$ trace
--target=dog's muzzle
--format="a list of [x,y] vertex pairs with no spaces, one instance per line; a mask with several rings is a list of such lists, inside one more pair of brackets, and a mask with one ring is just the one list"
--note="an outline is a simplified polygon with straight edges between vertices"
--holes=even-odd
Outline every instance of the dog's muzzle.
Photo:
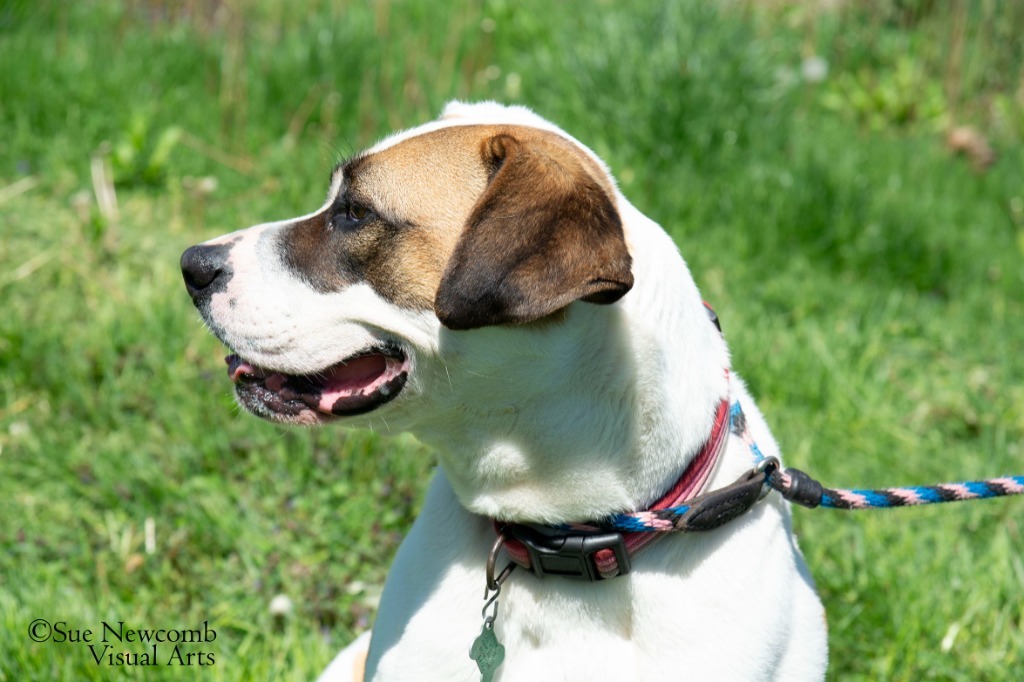
[[[228,372],[240,404],[255,415],[277,422],[307,424],[323,423],[333,418],[366,414],[393,400],[405,387],[411,367],[409,356],[399,345],[383,339],[314,372],[299,375],[284,372],[275,367],[261,366],[236,353],[227,356]],[[185,285],[194,304],[215,334],[230,347],[232,342],[210,310],[213,294],[226,293],[234,272],[228,258],[233,244],[193,245],[181,256],[181,267]]]

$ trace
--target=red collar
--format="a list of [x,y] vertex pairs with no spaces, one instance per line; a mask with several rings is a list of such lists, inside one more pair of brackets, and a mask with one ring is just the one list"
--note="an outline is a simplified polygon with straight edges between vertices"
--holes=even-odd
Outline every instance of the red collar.
[[[501,536],[505,539],[504,548],[513,562],[539,576],[556,575],[573,578],[597,580],[628,574],[632,556],[664,536],[664,533],[637,532],[611,533],[599,530],[588,524],[571,524],[567,526],[546,527],[518,524],[502,524],[495,520],[494,525],[500,538],[494,549],[499,548]],[[654,511],[679,506],[694,497],[701,491],[724,448],[729,430],[729,402],[726,397],[718,405],[711,434],[701,449],[668,492],[647,510]]]

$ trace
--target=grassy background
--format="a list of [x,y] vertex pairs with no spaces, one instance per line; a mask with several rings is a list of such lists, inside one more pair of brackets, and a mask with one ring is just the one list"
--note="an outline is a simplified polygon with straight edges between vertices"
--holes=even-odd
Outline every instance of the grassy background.
[[[0,5],[0,633],[0,680],[211,679],[309,679],[370,619],[387,564],[415,512],[433,456],[409,437],[281,429],[238,414],[221,361],[224,350],[202,329],[179,280],[177,257],[191,243],[246,225],[305,212],[321,201],[331,163],[389,131],[431,119],[450,97],[523,102],[569,130],[607,159],[628,197],[675,235],[706,297],[721,315],[738,371],[748,379],[791,463],[839,486],[896,485],[1024,472],[1024,43],[1024,5],[1008,1],[872,0],[819,9],[788,2],[673,3],[426,2],[209,2],[8,0]],[[1024,500],[869,514],[796,511],[798,532],[829,612],[832,680],[1017,680],[1024,665]],[[213,652],[216,665],[200,669],[97,667],[84,644],[31,643],[26,627],[36,617],[97,630],[103,621],[141,628],[183,628],[209,621],[217,641],[185,650]],[[983,171],[944,144],[948,131],[965,124],[999,156]],[[268,604],[283,593],[295,607],[275,617]],[[812,56],[826,60],[825,79],[814,78]]]

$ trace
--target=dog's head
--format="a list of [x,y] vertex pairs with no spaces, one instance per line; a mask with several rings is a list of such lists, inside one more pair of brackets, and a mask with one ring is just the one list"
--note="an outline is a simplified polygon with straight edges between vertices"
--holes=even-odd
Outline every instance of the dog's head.
[[187,249],[180,261],[189,294],[213,333],[234,352],[227,361],[240,403],[256,415],[276,421],[309,424],[368,413],[415,390],[418,368],[434,357],[445,363],[439,340],[443,332],[503,326],[543,333],[544,327],[561,324],[559,314],[576,301],[611,304],[631,289],[633,278],[613,181],[599,160],[575,140],[521,107],[452,104],[439,120],[394,136],[336,167],[325,204],[316,212],[295,219],[251,227]]

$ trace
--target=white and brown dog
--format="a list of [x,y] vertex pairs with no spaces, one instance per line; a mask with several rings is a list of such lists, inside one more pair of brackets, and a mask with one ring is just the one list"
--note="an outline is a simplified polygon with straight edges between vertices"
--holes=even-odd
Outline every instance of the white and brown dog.
[[[438,120],[388,138],[334,169],[325,205],[305,217],[248,228],[191,248],[181,258],[187,288],[208,326],[232,351],[228,369],[241,405],[259,416],[282,423],[369,426],[385,431],[408,431],[437,450],[440,462],[421,511],[391,568],[372,635],[361,637],[328,668],[323,679],[352,679],[364,656],[367,680],[480,680],[482,674],[467,653],[481,631],[485,565],[503,524],[568,524],[646,508],[685,481],[720,426],[721,404],[742,403],[750,433],[767,456],[778,449],[745,387],[729,369],[727,345],[708,317],[693,279],[669,236],[628,202],[596,155],[559,128],[521,107],[452,103]],[[629,575],[590,583],[517,571],[504,583],[494,630],[506,653],[494,679],[512,680],[802,680],[823,678],[827,656],[823,610],[796,544],[786,503],[773,494],[738,519],[713,531],[668,537],[634,557]],[[752,467],[748,443],[727,431],[711,460],[701,459],[700,490],[722,487]]]

